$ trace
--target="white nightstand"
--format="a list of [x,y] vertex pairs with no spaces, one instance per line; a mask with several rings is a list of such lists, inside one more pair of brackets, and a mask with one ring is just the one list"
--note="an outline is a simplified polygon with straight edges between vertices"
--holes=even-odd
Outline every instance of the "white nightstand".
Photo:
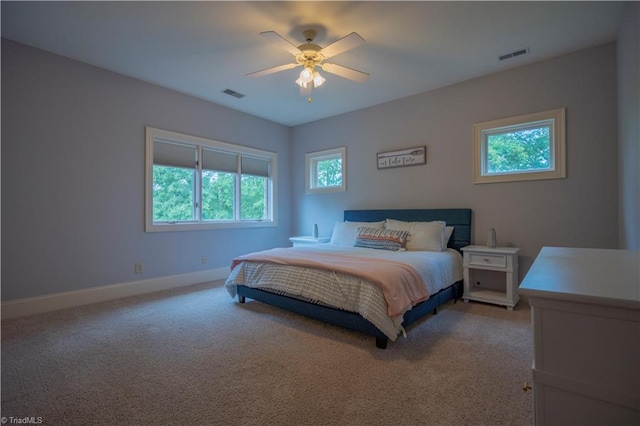
[[[519,248],[511,247],[502,247],[490,248],[485,246],[471,245],[462,248],[464,256],[463,260],[464,276],[464,290],[463,297],[464,301],[474,300],[506,306],[509,310],[513,310],[519,300],[518,289],[518,254]],[[498,290],[495,288],[480,288],[474,279],[474,270],[482,270],[495,271],[504,273],[506,280],[504,290]]]
[[289,238],[294,247],[313,244],[317,244],[326,243],[330,241],[330,237],[321,237],[315,238],[311,236],[298,236],[294,237]]

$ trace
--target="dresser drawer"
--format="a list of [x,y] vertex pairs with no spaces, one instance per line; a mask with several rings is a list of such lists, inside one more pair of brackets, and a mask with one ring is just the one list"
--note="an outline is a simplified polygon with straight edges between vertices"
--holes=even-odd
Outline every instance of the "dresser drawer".
[[506,267],[506,255],[496,254],[491,254],[469,253],[469,265],[484,266],[488,266],[504,268]]

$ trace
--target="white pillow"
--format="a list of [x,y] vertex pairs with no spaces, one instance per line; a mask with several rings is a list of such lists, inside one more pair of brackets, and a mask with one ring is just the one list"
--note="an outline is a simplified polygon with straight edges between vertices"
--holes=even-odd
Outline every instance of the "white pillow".
[[333,244],[352,247],[356,243],[359,227],[379,228],[383,228],[385,223],[384,221],[376,222],[341,222],[339,221],[335,223],[330,242]]
[[409,232],[409,237],[406,246],[407,250],[412,251],[441,251],[446,250],[445,230],[446,224],[444,221],[421,222],[407,222],[390,219],[386,219],[385,228],[393,230],[403,230]]
[[454,230],[454,227],[452,226],[446,226],[445,229],[445,247],[447,247],[450,239]]

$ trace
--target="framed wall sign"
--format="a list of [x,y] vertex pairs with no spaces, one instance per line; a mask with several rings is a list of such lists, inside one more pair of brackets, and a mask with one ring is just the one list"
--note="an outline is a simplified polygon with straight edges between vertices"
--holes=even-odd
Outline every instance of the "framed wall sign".
[[401,150],[392,151],[377,153],[377,168],[380,169],[409,166],[426,164],[426,146],[420,146],[422,147],[409,148]]

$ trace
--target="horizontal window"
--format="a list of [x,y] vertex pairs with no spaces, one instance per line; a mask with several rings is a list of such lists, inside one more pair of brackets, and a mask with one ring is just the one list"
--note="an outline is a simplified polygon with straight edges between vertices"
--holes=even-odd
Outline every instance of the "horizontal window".
[[270,152],[146,127],[146,173],[145,228],[147,232],[245,227],[272,226],[276,224],[276,199],[275,194],[277,170],[277,155]]
[[474,124],[473,134],[473,150],[474,154],[473,171],[474,183],[483,183],[562,178],[566,177],[565,140],[565,109],[558,109],[549,111]]

